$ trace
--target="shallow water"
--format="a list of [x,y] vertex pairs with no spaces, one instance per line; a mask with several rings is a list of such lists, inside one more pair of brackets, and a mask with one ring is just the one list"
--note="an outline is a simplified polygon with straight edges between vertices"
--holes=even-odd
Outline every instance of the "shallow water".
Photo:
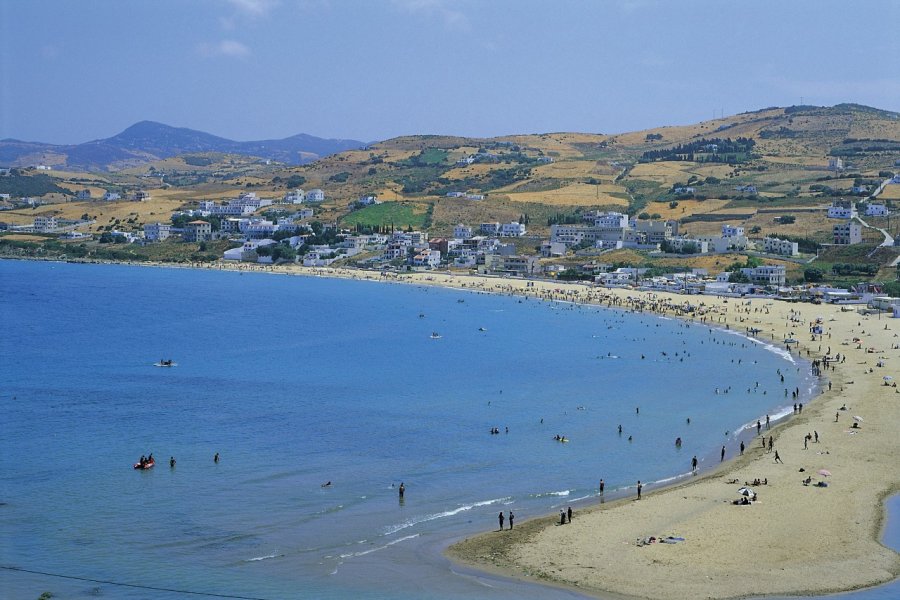
[[[438,552],[448,539],[496,527],[498,511],[514,511],[519,521],[595,499],[598,479],[605,478],[607,493],[629,493],[638,478],[648,486],[688,472],[692,455],[701,457],[701,469],[718,459],[720,445],[736,453],[737,431],[761,417],[792,412],[783,390],[801,387],[805,402],[815,385],[804,365],[730,332],[645,315],[441,289],[312,278],[118,266],[0,261],[0,312],[5,330],[0,341],[1,401],[5,418],[0,445],[0,565],[142,587],[135,588],[0,570],[0,588],[13,597],[35,597],[43,591],[72,594],[103,593],[119,598],[178,598],[184,594],[145,587],[258,598],[553,598],[572,594],[472,574],[452,567]],[[135,472],[130,464],[151,451],[159,462],[151,471]],[[176,368],[153,367],[160,358],[174,358]],[[407,486],[403,503],[396,492],[401,481]]]

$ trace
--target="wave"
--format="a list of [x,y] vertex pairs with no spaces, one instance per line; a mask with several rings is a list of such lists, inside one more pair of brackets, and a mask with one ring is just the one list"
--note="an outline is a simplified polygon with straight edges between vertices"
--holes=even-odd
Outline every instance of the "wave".
[[393,540],[381,546],[374,547],[363,551],[338,555],[342,559],[364,556],[381,550],[382,550],[401,542],[419,537],[419,534],[413,534]]
[[419,524],[456,515],[457,514],[480,507],[508,501],[511,497],[504,497],[494,499],[476,502],[471,504],[463,505],[451,510],[431,514],[420,517],[416,517],[402,523],[386,527],[384,531],[384,535],[391,535],[400,531]]
[[282,554],[277,554],[273,553],[273,554],[257,557],[250,558],[245,560],[244,562],[253,562],[266,560],[285,556]]
[[555,497],[562,497],[569,496],[572,490],[563,490],[561,491],[545,492],[530,494],[529,495],[530,498]]

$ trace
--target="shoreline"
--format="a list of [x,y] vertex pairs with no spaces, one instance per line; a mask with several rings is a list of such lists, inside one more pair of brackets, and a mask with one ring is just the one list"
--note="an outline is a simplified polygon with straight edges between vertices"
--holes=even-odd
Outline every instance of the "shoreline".
[[[622,498],[598,503],[595,495],[577,514],[573,526],[557,527],[555,514],[519,522],[514,533],[488,532],[449,542],[443,555],[468,569],[602,597],[675,598],[729,598],[842,592],[884,583],[900,576],[900,555],[880,543],[885,516],[884,499],[900,490],[900,394],[882,376],[900,376],[900,354],[890,318],[884,324],[853,312],[833,312],[836,307],[707,296],[683,296],[541,280],[511,279],[439,272],[387,274],[356,269],[268,266],[55,260],[59,262],[224,270],[449,287],[459,290],[524,296],[540,301],[568,301],[679,319],[724,330],[777,347],[787,337],[801,340],[790,353],[806,362],[823,356],[803,328],[821,314],[826,332],[817,342],[847,357],[845,363],[831,364],[827,374],[836,389],[827,390],[820,375],[818,393],[801,414],[775,421],[770,432],[787,465],[773,465],[772,457],[751,440],[744,456],[736,456],[696,477],[678,476],[660,487],[646,488],[643,500],[634,502],[625,487]],[[762,501],[746,507],[730,505],[738,485],[724,485],[723,480],[752,481],[754,477],[767,478],[770,485],[755,487]],[[803,486],[799,481],[825,467],[833,472],[825,489]],[[634,539],[649,536],[671,535],[688,538],[683,543],[635,546]],[[809,429],[824,433],[821,443],[804,452],[802,437]],[[687,315],[677,307],[689,301],[708,306],[704,313]],[[847,430],[853,415],[864,416],[859,431]],[[736,326],[764,329],[757,338],[743,333]],[[739,430],[731,443],[755,434]],[[841,404],[851,409],[841,414]]]

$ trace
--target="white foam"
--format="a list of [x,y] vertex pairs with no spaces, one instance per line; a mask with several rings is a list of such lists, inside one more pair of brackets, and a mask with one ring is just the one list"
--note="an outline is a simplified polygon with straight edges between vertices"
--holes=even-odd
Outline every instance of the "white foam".
[[276,558],[284,555],[281,555],[277,554],[273,553],[273,554],[257,557],[250,558],[245,560],[245,562],[252,562],[259,561]]
[[400,524],[389,526],[385,529],[384,535],[391,535],[400,531],[418,524],[452,516],[475,508],[508,501],[511,497],[503,497],[501,498],[487,500],[461,506],[451,510],[441,512],[414,518]]
[[413,534],[393,540],[381,546],[374,547],[367,550],[353,553],[341,554],[339,558],[343,559],[364,556],[390,547],[401,542],[419,537],[419,534]]

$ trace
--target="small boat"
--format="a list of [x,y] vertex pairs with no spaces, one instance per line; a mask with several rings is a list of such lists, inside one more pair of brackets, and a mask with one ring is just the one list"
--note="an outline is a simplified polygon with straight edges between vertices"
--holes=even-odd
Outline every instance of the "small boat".
[[487,330],[487,329],[483,327],[479,327],[478,331],[482,332],[486,332]]
[[140,462],[134,464],[134,470],[147,470],[153,468],[155,465],[155,459],[151,459],[142,463]]
[[431,339],[441,339],[442,336],[436,332],[432,332],[432,333],[430,336]]
[[177,362],[176,364],[172,359],[167,359],[169,360],[161,360],[158,362],[154,363],[154,366],[159,367],[172,367],[177,366]]

